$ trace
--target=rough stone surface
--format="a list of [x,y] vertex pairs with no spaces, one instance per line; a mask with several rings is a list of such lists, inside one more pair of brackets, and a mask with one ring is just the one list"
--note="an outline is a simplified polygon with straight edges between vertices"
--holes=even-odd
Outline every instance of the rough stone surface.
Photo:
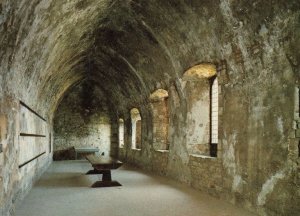
[[[149,170],[157,169],[160,173],[218,196],[262,215],[297,215],[299,211],[299,193],[299,139],[296,135],[295,121],[300,121],[296,90],[300,84],[300,23],[300,2],[296,0],[258,1],[246,1],[214,0],[210,1],[182,0],[102,0],[98,1],[66,0],[25,0],[21,1],[1,0],[0,5],[0,90],[1,142],[4,147],[0,157],[0,208],[3,215],[14,215],[14,202],[28,191],[34,180],[51,161],[52,153],[48,147],[52,143],[49,134],[53,134],[53,116],[58,105],[67,91],[84,79],[92,80],[108,99],[107,104],[111,112],[112,143],[117,143],[118,119],[123,117],[125,124],[125,144],[119,154],[122,159]],[[183,74],[190,68],[201,63],[208,63],[216,66],[219,84],[219,138],[217,159],[191,157],[188,145],[187,129],[192,111],[184,83]],[[23,171],[19,170],[20,146],[20,99],[46,119],[47,142],[42,143],[46,153]],[[170,144],[167,163],[163,162],[160,169],[154,159],[153,131],[152,114],[149,95],[157,89],[165,89],[169,92],[168,103],[169,119],[168,140]],[[131,127],[130,110],[135,107],[140,110],[142,120],[141,133],[141,150],[131,150]],[[209,163],[216,173],[207,179]],[[30,127],[36,128],[36,123],[30,123]],[[199,98],[194,98],[196,107]],[[223,179],[220,184],[219,174]],[[202,184],[199,179],[205,179]]]
[[85,81],[80,84],[69,91],[69,92],[64,98],[58,107],[54,119],[54,159],[69,159],[74,159],[72,158],[66,158],[62,152],[69,151],[74,147],[95,147],[99,148],[99,154],[110,155],[111,151],[111,138],[112,134],[111,131],[110,112],[105,98],[100,89],[86,81]]
[[167,150],[157,150],[153,152],[153,160],[152,162],[153,166],[152,170],[153,170],[157,173],[161,175],[166,175],[167,173],[168,161],[168,157],[169,151]]
[[220,197],[220,195],[222,192],[223,186],[222,165],[221,161],[217,158],[213,158],[208,156],[196,155],[190,155],[189,166],[191,170],[192,174],[192,178],[191,185],[196,188],[205,191],[214,196]]

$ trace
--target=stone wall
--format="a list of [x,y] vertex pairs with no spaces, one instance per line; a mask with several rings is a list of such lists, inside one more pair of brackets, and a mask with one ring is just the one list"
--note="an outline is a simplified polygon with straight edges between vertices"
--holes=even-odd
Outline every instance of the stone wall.
[[100,154],[109,155],[111,154],[112,128],[111,129],[109,109],[106,103],[106,99],[103,97],[103,93],[96,87],[85,81],[81,83],[69,91],[69,92],[64,98],[58,107],[54,119],[54,160],[67,159],[74,159],[74,151],[73,147],[90,147],[99,148]]
[[154,150],[156,151],[152,152],[153,156],[152,166],[153,164],[152,170],[156,173],[160,174],[161,175],[166,175],[167,173],[168,161],[169,151],[167,150]]
[[43,120],[23,105],[23,103],[11,97],[6,97],[1,99],[0,108],[0,142],[2,145],[2,152],[0,152],[0,195],[0,215],[14,215],[14,211],[15,205],[23,199],[28,193],[36,181],[46,169],[52,160],[52,143],[51,128],[47,120]]
[[191,170],[191,186],[198,189],[206,192],[212,195],[220,198],[223,191],[223,187],[222,164],[220,159],[218,158],[201,155],[190,155],[189,163],[189,167]]
[[[1,140],[4,152],[0,154],[0,190],[1,210],[3,215],[13,215],[14,202],[31,187],[35,176],[39,176],[51,160],[52,153],[41,137],[37,137],[35,145],[45,145],[46,153],[31,163],[23,174],[18,167],[20,155],[30,156],[42,149],[20,151],[20,99],[46,120],[46,138],[52,133],[54,110],[68,90],[84,79],[92,80],[106,97],[112,125],[112,143],[116,143],[118,118],[124,118],[126,128],[124,149],[119,152],[124,161],[128,161],[148,170],[158,170],[162,174],[211,193],[263,215],[297,215],[299,211],[299,116],[295,115],[297,108],[295,89],[299,88],[300,1],[296,0],[258,1],[231,1],[227,0],[193,1],[155,0],[115,1],[105,0],[101,1],[25,0],[21,1],[1,0],[0,5],[0,97]],[[193,107],[200,108],[192,101],[200,101],[196,94],[188,94],[183,74],[190,68],[201,63],[209,63],[217,66],[219,86],[219,138],[217,159],[192,158],[187,144],[191,137],[196,137],[200,120],[191,128]],[[153,121],[149,95],[157,89],[168,90],[169,125],[168,134],[169,150],[167,158],[165,154],[160,155],[164,158],[160,163],[153,147]],[[130,110],[134,107],[139,108],[142,117],[141,150],[131,150],[131,127]],[[208,182],[209,166],[215,167],[215,171]],[[222,185],[219,189],[219,172],[221,168]],[[29,127],[37,128],[33,120]]]
[[[268,97],[257,93],[248,95],[251,100],[265,100],[269,102],[263,106],[253,103],[245,105],[246,96],[239,91],[247,91],[241,88],[233,90],[228,80],[229,70],[228,66],[224,61],[216,64],[219,83],[219,134],[218,153],[216,158],[198,152],[194,154],[189,151],[189,142],[187,128],[193,131],[197,131],[196,127],[202,128],[199,124],[189,125],[189,112],[202,112],[200,108],[195,110],[187,108],[195,104],[202,104],[202,98],[197,94],[191,95],[186,102],[185,98],[180,99],[179,87],[169,86],[169,99],[170,121],[169,132],[170,151],[158,152],[154,150],[154,143],[148,141],[150,137],[155,135],[154,126],[144,125],[143,130],[143,144],[140,151],[129,149],[130,143],[125,144],[125,148],[119,152],[121,159],[127,162],[162,175],[168,176],[190,185],[195,188],[206,192],[214,196],[224,199],[248,209],[261,215],[295,215],[299,210],[296,203],[300,200],[298,184],[300,179],[297,173],[299,168],[299,140],[297,136],[299,116],[297,112],[299,106],[297,101],[299,96],[292,84],[285,94],[290,96],[286,98],[282,97],[278,102],[271,102]],[[269,103],[280,103],[284,101],[288,103],[289,98],[293,101],[289,108],[281,105],[281,109],[287,108],[288,117],[277,117],[278,113],[285,116],[284,112],[278,110],[273,113],[265,110],[274,106]],[[147,113],[147,106],[141,109],[143,115],[148,121],[151,115]],[[269,124],[268,128],[263,127],[259,124]],[[279,204],[283,207],[278,208],[274,203]],[[180,85],[186,86],[183,81]],[[275,125],[271,126],[272,121]]]

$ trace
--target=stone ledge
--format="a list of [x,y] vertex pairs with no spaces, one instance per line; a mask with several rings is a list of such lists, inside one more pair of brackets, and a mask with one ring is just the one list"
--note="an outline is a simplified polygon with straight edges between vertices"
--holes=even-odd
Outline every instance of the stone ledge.
[[169,153],[169,150],[155,150],[155,152],[165,153]]
[[141,149],[133,148],[131,148],[131,150],[136,151],[141,151]]
[[189,154],[189,156],[197,158],[210,159],[217,159],[217,157],[213,157],[204,155],[193,154]]

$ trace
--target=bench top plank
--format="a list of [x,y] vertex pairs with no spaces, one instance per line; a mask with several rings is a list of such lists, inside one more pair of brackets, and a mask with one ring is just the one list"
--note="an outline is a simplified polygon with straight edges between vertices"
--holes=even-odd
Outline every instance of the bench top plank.
[[116,169],[120,167],[123,163],[120,161],[111,157],[107,156],[101,156],[91,155],[87,155],[86,158],[92,165],[95,169],[101,170],[105,170]]

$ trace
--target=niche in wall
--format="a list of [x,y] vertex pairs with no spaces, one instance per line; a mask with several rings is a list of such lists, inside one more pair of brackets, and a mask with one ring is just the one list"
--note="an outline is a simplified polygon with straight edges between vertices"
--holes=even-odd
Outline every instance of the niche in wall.
[[131,116],[131,124],[132,128],[131,141],[131,148],[134,149],[141,149],[142,135],[142,121],[140,113],[138,109],[136,108],[132,108],[130,112]]
[[187,127],[186,131],[187,135],[187,148],[190,154],[204,155],[209,156],[217,156],[218,130],[218,92],[217,71],[215,65],[207,63],[208,64],[199,64],[187,70],[183,75],[184,89],[187,99],[187,107],[188,111],[187,116]]
[[120,117],[118,124],[119,122],[118,135],[118,139],[119,147],[122,148],[124,147],[124,131],[125,127],[124,124],[124,120],[121,118]]
[[169,117],[168,102],[168,93],[165,89],[159,89],[155,91],[150,95],[150,99],[153,117],[152,116],[153,128],[153,148],[156,150],[168,150],[169,148],[168,135]]

